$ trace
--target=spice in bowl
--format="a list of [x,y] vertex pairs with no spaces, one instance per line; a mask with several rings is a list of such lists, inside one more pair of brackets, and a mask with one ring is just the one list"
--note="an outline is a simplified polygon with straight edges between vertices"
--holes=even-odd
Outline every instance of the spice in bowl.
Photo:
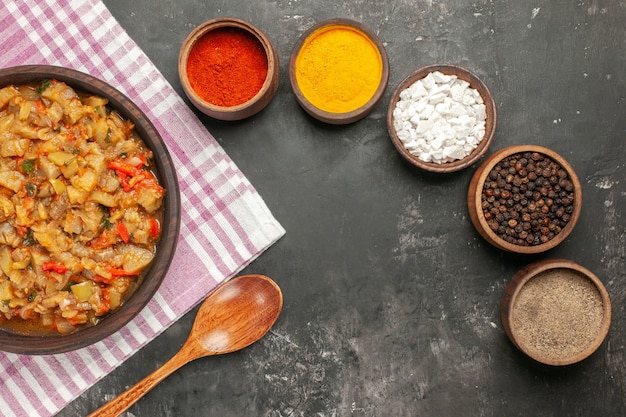
[[480,93],[475,89],[471,88],[468,82],[453,75],[444,74],[439,71],[433,71],[423,78],[418,80],[400,92],[400,98],[393,110],[393,124],[397,136],[409,152],[425,162],[441,164],[463,159],[473,151],[484,137],[485,133],[486,108]]
[[362,24],[344,19],[334,19],[317,24],[301,37],[294,49],[290,63],[290,77],[293,89],[299,102],[308,113],[322,121],[334,124],[342,124],[354,122],[369,114],[381,98],[387,83],[389,70],[387,56],[382,44],[375,34]]
[[482,190],[482,201],[483,215],[489,226],[500,238],[510,243],[523,246],[537,245],[546,243],[560,233],[571,219],[575,202],[574,185],[567,171],[549,157],[538,152],[524,152],[511,155],[499,161],[489,173]]
[[487,151],[495,135],[497,116],[495,101],[490,91],[484,82],[469,70],[455,65],[437,64],[417,69],[403,80],[394,91],[387,112],[387,128],[393,144],[402,157],[410,163],[429,172],[444,173],[455,172],[470,166],[480,159]]
[[610,324],[611,310],[608,293],[598,278],[584,267],[567,260],[544,260],[529,265],[519,271],[506,287],[502,302],[502,317],[504,329],[511,340],[518,348],[535,360],[550,365],[568,365],[584,359],[596,350],[605,338]]
[[526,346],[531,354],[552,359],[575,356],[586,349],[596,339],[603,313],[602,299],[597,289],[589,280],[575,272],[561,269],[555,269],[542,272],[526,283],[518,295],[517,300],[512,309],[512,323],[522,344]]
[[501,249],[516,253],[533,254],[548,250],[563,242],[573,229],[579,217],[582,206],[582,196],[580,183],[572,167],[558,154],[544,147],[531,145],[519,145],[502,149],[489,156],[486,160],[476,171],[470,183],[468,194],[468,209],[472,222],[480,234],[491,244]]
[[268,62],[264,48],[257,38],[250,33],[239,28],[231,27],[223,27],[211,31],[199,39],[191,48],[187,63],[187,75],[192,88],[196,91],[201,98],[214,105],[228,107],[242,104],[254,97],[260,90],[267,76]]
[[277,51],[267,36],[248,22],[234,18],[217,18],[202,23],[189,34],[181,46],[178,63],[179,76],[183,89],[193,104],[202,112],[216,119],[229,121],[245,119],[261,111],[273,98],[278,88],[280,73],[280,67]]

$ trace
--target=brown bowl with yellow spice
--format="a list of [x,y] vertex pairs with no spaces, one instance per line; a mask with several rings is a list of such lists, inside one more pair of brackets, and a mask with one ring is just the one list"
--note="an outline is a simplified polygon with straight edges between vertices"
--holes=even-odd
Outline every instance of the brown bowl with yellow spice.
[[608,292],[598,277],[588,269],[572,261],[561,259],[546,259],[529,264],[516,273],[506,286],[501,302],[501,318],[504,329],[511,342],[526,355],[541,363],[554,366],[566,366],[582,361],[595,352],[604,341],[608,333],[611,321],[611,304]]
[[195,107],[205,114],[216,119],[227,121],[237,121],[253,116],[262,110],[270,103],[278,89],[280,74],[280,64],[276,49],[270,39],[259,29],[247,21],[229,17],[210,19],[201,24],[192,31],[183,42],[179,53],[178,66],[179,77],[184,91]]
[[181,220],[179,187],[172,159],[158,131],[136,104],[112,86],[88,74],[62,67],[35,65],[0,69],[0,132],[6,139],[0,148],[4,169],[0,173],[1,203],[0,236],[0,350],[23,354],[53,354],[81,348],[101,340],[119,330],[137,315],[150,301],[164,279],[175,252]]
[[297,101],[308,114],[323,122],[339,125],[353,123],[365,117],[372,112],[384,94],[389,79],[389,66],[387,54],[381,41],[368,27],[361,23],[347,19],[330,19],[316,24],[304,33],[297,41],[290,56],[289,69],[290,82]]

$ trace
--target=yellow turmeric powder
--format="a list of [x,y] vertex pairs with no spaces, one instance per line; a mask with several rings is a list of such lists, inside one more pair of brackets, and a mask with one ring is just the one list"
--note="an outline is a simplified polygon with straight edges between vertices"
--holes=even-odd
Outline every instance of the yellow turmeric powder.
[[316,30],[305,40],[296,58],[295,65],[296,80],[303,96],[312,104],[321,110],[333,113],[345,113],[356,110],[366,104],[374,95],[382,79],[383,65],[381,54],[372,40],[364,33],[357,29],[342,25],[331,25]]

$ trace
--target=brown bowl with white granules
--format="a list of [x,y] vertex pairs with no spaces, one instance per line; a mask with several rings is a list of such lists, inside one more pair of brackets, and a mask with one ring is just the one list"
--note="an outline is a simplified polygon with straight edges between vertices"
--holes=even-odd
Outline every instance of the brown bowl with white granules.
[[467,69],[456,65],[436,64],[419,68],[404,79],[393,92],[387,115],[387,128],[393,144],[402,157],[410,163],[426,171],[438,173],[449,173],[459,171],[475,163],[486,154],[495,135],[497,115],[495,101],[487,85],[477,76]]
[[501,319],[505,332],[513,344],[524,353],[533,359],[546,365],[559,366],[571,365],[586,359],[598,349],[608,335],[611,319],[611,302],[607,291],[598,277],[586,268],[571,261],[560,259],[549,259],[530,264],[520,270],[506,286],[501,303]]
[[468,191],[468,209],[471,221],[479,233],[487,242],[500,249],[518,254],[536,254],[552,249],[564,241],[572,231],[579,218],[582,206],[582,194],[580,182],[573,168],[562,156],[547,148],[536,145],[519,145],[504,148],[491,154],[476,171],[471,179]]

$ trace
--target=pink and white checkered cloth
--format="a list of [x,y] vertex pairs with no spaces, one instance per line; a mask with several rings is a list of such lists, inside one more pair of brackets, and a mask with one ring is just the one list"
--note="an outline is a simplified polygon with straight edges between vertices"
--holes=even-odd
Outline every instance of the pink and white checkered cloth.
[[117,333],[95,345],[64,354],[41,356],[29,356],[0,352],[0,414],[4,416],[48,416],[53,415],[150,341],[197,304],[220,282],[233,276],[283,235],[285,231],[274,218],[257,192],[142,51],[129,37],[100,0],[3,0],[0,5],[0,67],[28,64],[47,64],[69,67],[88,73],[109,83],[129,96],[149,117],[161,134],[169,149],[176,167],[180,184],[183,216],[178,248],[168,274],[154,298],[139,316]]

